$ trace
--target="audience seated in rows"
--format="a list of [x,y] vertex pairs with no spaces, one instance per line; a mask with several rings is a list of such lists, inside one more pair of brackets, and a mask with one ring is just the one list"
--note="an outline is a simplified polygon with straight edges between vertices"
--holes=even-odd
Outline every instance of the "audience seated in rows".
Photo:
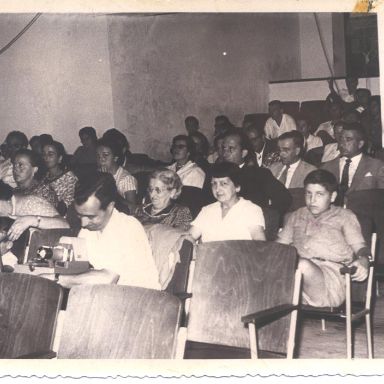
[[148,193],[148,198],[137,211],[135,216],[143,225],[150,224],[165,224],[172,227],[180,228],[187,231],[192,220],[190,209],[175,202],[181,194],[182,187],[182,183],[179,176],[173,171],[168,169],[161,169],[152,172],[149,178]]
[[284,113],[282,105],[279,100],[274,100],[269,103],[268,108],[270,117],[266,121],[264,129],[265,134],[268,139],[276,139],[282,134],[289,131],[296,130],[296,124],[294,119],[289,115]]
[[278,242],[295,246],[300,256],[298,268],[303,273],[303,303],[318,307],[337,307],[345,301],[345,281],[339,270],[344,265],[352,265],[357,267],[356,273],[352,276],[352,280],[363,281],[368,275],[368,258],[370,254],[362,235],[359,223],[355,215],[349,210],[332,205],[337,195],[337,180],[333,174],[324,170],[315,170],[307,175],[304,181],[306,207],[301,208],[291,214],[286,224],[278,236]]

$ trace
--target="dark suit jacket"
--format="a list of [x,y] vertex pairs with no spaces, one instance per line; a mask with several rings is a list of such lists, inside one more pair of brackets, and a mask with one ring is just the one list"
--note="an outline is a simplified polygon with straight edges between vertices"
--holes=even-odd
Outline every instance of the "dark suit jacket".
[[246,199],[250,200],[261,207],[271,207],[277,210],[282,214],[285,213],[291,204],[291,197],[288,191],[279,181],[275,179],[271,172],[267,168],[249,166],[245,166],[241,168],[240,179],[240,183],[241,189],[239,194]]

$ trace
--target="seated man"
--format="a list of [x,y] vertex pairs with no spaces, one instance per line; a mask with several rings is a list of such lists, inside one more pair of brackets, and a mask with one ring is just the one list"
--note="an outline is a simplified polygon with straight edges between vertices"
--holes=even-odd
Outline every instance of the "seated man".
[[287,188],[304,188],[304,180],[308,173],[309,173],[317,168],[301,159],[304,151],[304,139],[302,134],[297,131],[290,131],[292,132],[287,132],[281,135],[278,140],[278,144],[280,155],[280,161],[273,163],[270,167],[272,174]]
[[313,135],[311,132],[312,132],[312,123],[310,118],[301,112],[296,118],[296,120],[297,130],[302,133],[302,134],[304,138],[304,146],[305,152],[307,152],[311,150],[311,149],[318,148],[323,146],[323,142],[321,138]]
[[95,269],[81,275],[60,276],[59,283],[65,287],[81,284],[90,284],[117,283],[123,285],[128,285],[156,289],[160,289],[159,276],[151,251],[147,236],[141,224],[133,217],[117,211],[115,207],[117,192],[115,181],[111,174],[95,172],[78,181],[75,191],[75,209],[81,220],[82,229],[77,237],[86,239],[86,246],[89,262]]
[[266,121],[264,129],[266,137],[269,139],[276,139],[282,134],[289,131],[296,130],[296,124],[294,119],[290,115],[283,113],[282,103],[278,100],[274,100],[269,103],[269,113],[270,117]]
[[303,303],[319,307],[336,307],[342,304],[345,299],[345,283],[344,278],[339,271],[343,265],[355,265],[357,269],[352,279],[356,281],[363,281],[367,278],[370,252],[365,243],[358,220],[350,210],[330,205],[336,199],[337,181],[334,175],[327,171],[321,169],[310,172],[304,181],[306,206],[295,211],[289,218],[285,226],[278,236],[278,242],[295,246],[300,257],[298,267],[303,274]]

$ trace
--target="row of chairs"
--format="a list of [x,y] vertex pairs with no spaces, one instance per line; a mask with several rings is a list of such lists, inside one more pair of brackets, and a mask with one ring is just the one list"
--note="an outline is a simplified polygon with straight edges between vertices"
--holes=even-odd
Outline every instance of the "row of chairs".
[[[56,357],[63,358],[241,358],[295,356],[295,334],[300,292],[300,275],[296,273],[297,257],[296,250],[292,247],[270,242],[232,241],[208,243],[199,245],[196,250],[196,260],[192,260],[193,248],[191,243],[184,241],[180,254],[181,260],[165,292],[133,287],[105,285],[76,287],[71,289],[64,317],[63,327]],[[30,275],[14,274],[1,274],[0,279],[0,358],[55,356],[52,352],[56,324],[63,299],[63,289],[52,281]],[[348,358],[352,356],[352,339],[351,324],[362,317],[366,317],[369,357],[373,357],[370,310],[373,273],[372,264],[368,282],[359,286],[366,294],[364,308],[355,314],[351,305],[347,304],[339,308],[323,309],[321,313],[312,308],[301,308],[300,314],[313,312],[323,318],[340,316],[347,321]],[[351,271],[347,271],[347,285],[350,278]]]

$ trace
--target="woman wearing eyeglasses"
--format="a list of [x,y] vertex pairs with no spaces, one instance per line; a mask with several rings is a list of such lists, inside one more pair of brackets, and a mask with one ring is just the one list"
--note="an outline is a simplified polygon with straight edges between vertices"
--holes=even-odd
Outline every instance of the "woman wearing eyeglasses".
[[161,169],[159,170],[155,170],[150,176],[148,190],[148,196],[149,202],[143,205],[137,212],[136,217],[143,225],[150,224],[164,224],[185,230],[189,230],[189,223],[193,220],[189,208],[175,203],[175,201],[181,193],[182,185],[180,178],[174,171],[167,169]]
[[179,135],[174,137],[172,141],[171,152],[173,156],[174,163],[167,167],[169,169],[177,173],[180,178],[183,185],[195,187],[202,189],[205,181],[205,173],[194,161],[195,149],[195,145],[193,141],[189,136],[183,135]]

